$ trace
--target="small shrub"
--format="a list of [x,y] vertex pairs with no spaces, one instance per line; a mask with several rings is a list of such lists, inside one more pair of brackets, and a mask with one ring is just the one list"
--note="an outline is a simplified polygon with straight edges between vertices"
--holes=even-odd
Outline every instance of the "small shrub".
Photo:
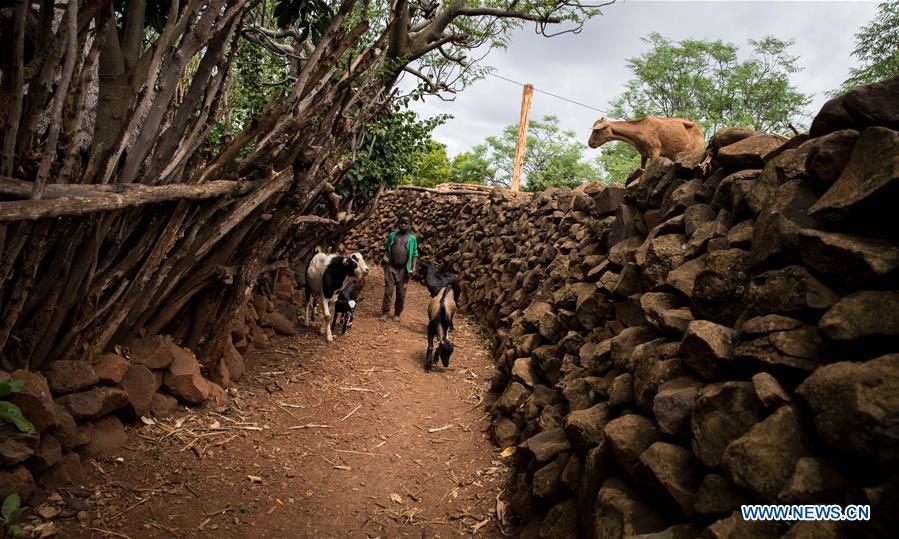
[[[0,400],[0,420],[14,425],[23,432],[33,433],[36,432],[34,425],[23,416],[21,411],[18,406],[8,401]],[[4,397],[14,393],[20,392],[24,387],[24,383],[20,380],[13,378],[0,381],[0,397]]]

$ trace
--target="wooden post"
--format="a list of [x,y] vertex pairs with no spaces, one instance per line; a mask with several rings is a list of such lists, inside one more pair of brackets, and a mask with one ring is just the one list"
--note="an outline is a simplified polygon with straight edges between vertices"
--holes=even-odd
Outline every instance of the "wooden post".
[[523,89],[523,93],[517,141],[511,181],[511,190],[514,192],[519,192],[521,171],[524,159],[529,117],[534,87],[530,84],[526,84]]

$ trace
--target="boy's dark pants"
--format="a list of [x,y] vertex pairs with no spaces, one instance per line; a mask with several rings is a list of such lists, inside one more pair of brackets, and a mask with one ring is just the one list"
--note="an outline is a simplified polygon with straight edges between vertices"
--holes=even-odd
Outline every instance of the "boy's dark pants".
[[381,313],[386,314],[389,312],[391,299],[395,291],[396,297],[394,307],[394,315],[399,316],[403,308],[406,294],[406,288],[409,278],[409,274],[405,267],[397,269],[388,264],[384,266],[385,284],[385,289]]

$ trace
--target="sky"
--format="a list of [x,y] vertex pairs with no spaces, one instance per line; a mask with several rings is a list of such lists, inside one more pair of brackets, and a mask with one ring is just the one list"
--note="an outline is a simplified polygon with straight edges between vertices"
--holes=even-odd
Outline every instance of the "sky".
[[[796,42],[789,50],[805,69],[790,78],[798,90],[814,96],[808,111],[811,119],[827,99],[826,93],[840,85],[856,62],[850,55],[855,43],[854,34],[875,15],[877,3],[864,1],[763,1],[747,2],[651,1],[619,0],[613,5],[603,8],[603,15],[588,21],[581,33],[548,38],[536,34],[530,24],[515,33],[507,50],[493,50],[485,61],[499,76],[536,86],[530,119],[540,119],[545,115],[557,115],[562,128],[573,131],[586,143],[593,122],[604,114],[543,94],[541,90],[602,110],[607,109],[609,102],[620,94],[631,75],[626,60],[649,50],[641,38],[655,31],[672,40],[690,38],[722,40],[738,45],[740,54],[749,54],[748,41],[769,35]],[[490,75],[456,95],[455,101],[445,102],[433,97],[413,105],[421,118],[450,113],[454,118],[435,130],[433,138],[447,146],[447,152],[451,157],[483,142],[486,137],[500,134],[504,126],[518,123],[522,94],[522,87]],[[595,150],[587,150],[584,156],[589,158]]]

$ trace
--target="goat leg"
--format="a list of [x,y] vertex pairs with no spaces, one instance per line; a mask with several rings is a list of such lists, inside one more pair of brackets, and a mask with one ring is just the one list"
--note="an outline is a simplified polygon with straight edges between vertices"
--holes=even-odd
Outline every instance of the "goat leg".
[[325,299],[322,304],[323,308],[324,320],[324,327],[326,338],[328,342],[332,342],[333,338],[331,330],[331,323],[332,315],[330,309],[331,299]]
[[310,294],[307,294],[307,299],[305,311],[304,316],[304,323],[305,327],[309,327],[311,322],[312,312],[313,307],[314,309],[314,296]]
[[426,372],[431,372],[432,363],[433,341],[435,334],[434,329],[432,324],[429,324],[428,331],[428,346],[426,354],[424,367]]

